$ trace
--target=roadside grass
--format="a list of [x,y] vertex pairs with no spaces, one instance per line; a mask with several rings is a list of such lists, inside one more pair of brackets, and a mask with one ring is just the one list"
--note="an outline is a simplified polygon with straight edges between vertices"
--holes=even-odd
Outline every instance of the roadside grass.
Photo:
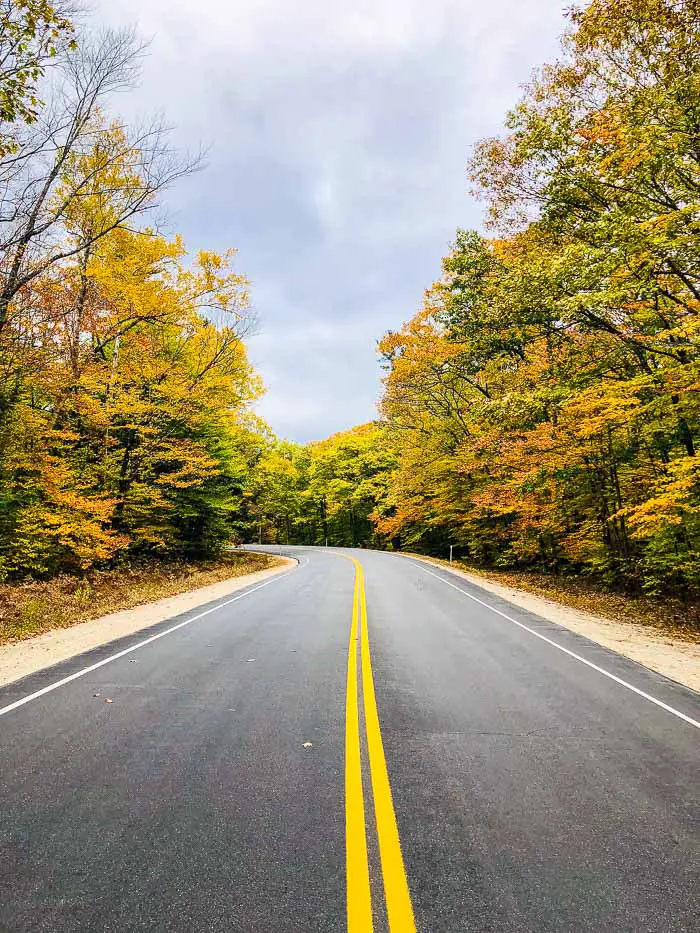
[[[592,581],[584,578],[569,576],[556,577],[532,572],[485,570],[460,560],[454,560],[452,567],[474,576],[545,598],[589,614],[621,622],[630,622],[643,625],[659,634],[694,643],[700,642],[700,603],[686,604],[668,597],[660,598],[642,595],[628,595],[607,591]],[[449,561],[415,554],[415,556],[446,567],[450,566]]]
[[193,562],[179,560],[135,562],[118,568],[103,571],[91,570],[80,576],[61,575],[47,581],[34,580],[0,584],[0,644],[22,640],[55,628],[63,628],[107,614],[189,591],[228,579],[277,566],[279,559],[271,555],[242,551],[228,553],[217,560]]

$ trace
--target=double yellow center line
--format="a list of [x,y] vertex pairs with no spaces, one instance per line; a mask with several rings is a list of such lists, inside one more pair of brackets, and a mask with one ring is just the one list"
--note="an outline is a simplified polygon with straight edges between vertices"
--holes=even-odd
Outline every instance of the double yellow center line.
[[[350,632],[347,677],[345,749],[346,859],[348,933],[371,933],[373,926],[362,771],[359,709],[360,671],[364,709],[364,721],[375,817],[387,915],[391,933],[415,933],[416,929],[401,849],[380,727],[370,656],[363,568],[357,559],[348,556],[355,566],[355,576],[352,623]],[[361,665],[358,671],[358,640]]]

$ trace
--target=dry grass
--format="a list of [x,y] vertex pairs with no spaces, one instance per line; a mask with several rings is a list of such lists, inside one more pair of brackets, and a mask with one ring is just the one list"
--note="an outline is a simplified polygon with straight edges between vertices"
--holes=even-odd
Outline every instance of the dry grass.
[[0,644],[21,640],[55,628],[63,628],[113,612],[189,591],[228,579],[273,567],[279,563],[278,559],[269,555],[242,551],[228,554],[215,561],[193,563],[174,560],[166,562],[149,561],[106,571],[91,571],[80,577],[63,575],[48,581],[34,581],[12,584],[0,584]]
[[[625,595],[607,591],[591,581],[577,577],[558,577],[530,572],[485,570],[455,559],[453,566],[466,572],[500,584],[527,592],[591,614],[622,622],[633,622],[647,626],[659,633],[694,642],[700,642],[700,605],[683,603],[675,599]],[[439,564],[449,566],[449,561],[427,558]]]

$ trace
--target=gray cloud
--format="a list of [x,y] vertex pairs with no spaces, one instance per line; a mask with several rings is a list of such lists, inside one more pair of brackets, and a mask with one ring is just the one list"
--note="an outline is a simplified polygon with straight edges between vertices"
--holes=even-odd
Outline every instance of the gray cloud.
[[534,67],[556,54],[556,37],[562,28],[562,0],[493,0],[488,5],[476,0],[357,0],[352,6],[311,0],[188,0],[175,9],[169,0],[121,0],[118,8],[104,0],[97,18],[115,23],[136,22],[154,40],[140,89],[120,106],[132,112],[160,108],[174,124],[177,143],[196,145],[201,139],[211,144],[208,170],[175,189],[169,198],[174,226],[193,248],[239,247],[239,268],[253,280],[253,300],[261,324],[249,350],[269,390],[259,409],[277,433],[299,440],[321,437],[373,417],[380,388],[375,342],[385,330],[397,327],[418,308],[423,290],[439,272],[439,262],[457,226],[479,226],[482,209],[468,197],[464,164],[473,141],[499,131],[505,113]]

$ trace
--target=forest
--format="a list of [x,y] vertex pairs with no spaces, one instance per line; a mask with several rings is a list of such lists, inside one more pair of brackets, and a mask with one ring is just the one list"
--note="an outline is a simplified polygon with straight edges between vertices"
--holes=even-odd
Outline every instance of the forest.
[[251,325],[248,282],[234,267],[234,250],[221,255],[189,249],[179,237],[165,237],[161,210],[166,189],[200,167],[201,156],[180,154],[171,146],[167,127],[159,118],[131,127],[109,113],[111,99],[135,83],[146,48],[133,31],[80,32],[54,3],[3,2],[0,151],[2,194],[0,324],[0,575],[4,580],[83,571],[135,555],[202,555],[215,552],[234,535],[244,490],[262,439],[251,406],[262,386],[247,361],[244,339]]
[[505,120],[504,135],[478,143],[468,161],[473,195],[485,202],[486,231],[459,230],[416,314],[378,342],[384,389],[376,420],[306,446],[275,438],[253,408],[264,387],[246,357],[246,340],[255,324],[246,277],[237,270],[234,250],[215,255],[163,234],[160,214],[168,188],[200,167],[201,156],[177,153],[159,119],[132,127],[110,113],[112,98],[134,84],[145,49],[134,32],[82,32],[59,2],[3,0],[0,9],[0,178],[0,579],[48,578],[151,556],[198,559],[240,542],[352,545],[444,554],[451,543],[472,565],[585,575],[609,587],[690,597],[700,590],[700,474],[697,451],[700,422],[700,0],[597,0],[569,11],[560,59],[538,70]]
[[267,455],[259,504],[293,540],[350,542],[444,555],[452,543],[471,564],[588,575],[606,585],[653,593],[697,594],[700,583],[700,474],[697,452],[700,411],[699,327],[700,289],[700,4],[695,0],[598,0],[570,13],[560,61],[540,69],[507,119],[503,137],[483,140],[471,155],[470,173],[474,194],[486,203],[490,235],[458,230],[438,279],[427,289],[422,307],[398,332],[385,334],[378,347],[386,370],[379,420],[301,450],[281,445]]

